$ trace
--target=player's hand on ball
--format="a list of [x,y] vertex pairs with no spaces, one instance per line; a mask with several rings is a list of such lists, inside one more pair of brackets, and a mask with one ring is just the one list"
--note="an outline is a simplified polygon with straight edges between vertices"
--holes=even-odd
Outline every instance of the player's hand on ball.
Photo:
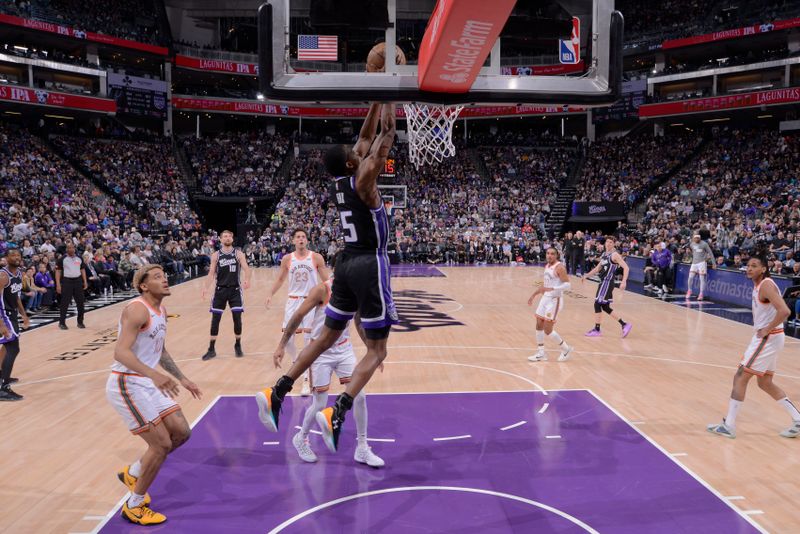
[[161,373],[156,373],[152,379],[155,386],[164,394],[173,399],[177,397],[179,393],[178,383],[170,377]]
[[198,399],[202,399],[202,393],[198,386],[193,382],[187,378],[183,378],[180,382],[182,386],[190,392],[194,398]]
[[281,368],[280,364],[284,356],[284,353],[285,349],[283,346],[279,346],[275,351],[273,355],[273,361],[275,368]]

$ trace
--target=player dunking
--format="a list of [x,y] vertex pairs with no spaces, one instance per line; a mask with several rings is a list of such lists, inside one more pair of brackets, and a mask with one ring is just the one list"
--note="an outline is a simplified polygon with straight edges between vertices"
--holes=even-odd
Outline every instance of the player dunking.
[[[209,360],[216,357],[215,344],[218,335],[221,318],[226,306],[230,305],[234,325],[235,343],[234,348],[236,357],[244,356],[241,345],[243,302],[243,290],[249,289],[250,285],[251,272],[244,253],[233,246],[234,233],[226,229],[220,234],[222,245],[221,249],[212,254],[208,275],[202,289],[202,300],[206,299],[208,285],[214,285],[215,289],[210,310],[212,317],[210,332],[210,342],[206,353],[202,356],[202,360]],[[243,272],[244,280],[240,279]]]
[[[310,445],[309,434],[317,414],[326,407],[331,380],[333,373],[337,375],[341,384],[347,384],[351,380],[357,361],[349,335],[349,324],[340,334],[334,345],[321,354],[312,364],[309,370],[311,378],[313,394],[313,403],[305,412],[301,428],[291,441],[302,460],[310,463],[317,462],[317,457]],[[312,316],[312,340],[320,337],[325,321],[325,309],[331,297],[332,279],[315,286],[287,322],[288,326],[296,328],[303,323],[306,317]],[[366,464],[372,467],[383,467],[384,461],[373,453],[367,442],[367,412],[366,397],[362,390],[353,399],[353,409],[357,430],[357,445],[354,458],[357,462]],[[273,357],[276,368],[280,367],[286,346],[290,342],[292,329],[286,328]],[[358,328],[359,333],[365,341],[362,328]]]
[[[124,308],[120,319],[118,339],[115,349],[112,370],[106,385],[106,396],[109,402],[121,416],[132,433],[141,437],[149,447],[140,460],[120,471],[117,476],[129,489],[131,493],[123,506],[121,514],[124,519],[136,524],[151,525],[163,523],[167,517],[150,509],[150,498],[146,491],[154,480],[167,456],[189,439],[191,431],[179,405],[173,400],[179,392],[178,383],[191,392],[194,398],[200,399],[202,394],[198,386],[183,375],[165,347],[167,314],[162,302],[170,293],[167,277],[160,265],[148,264],[139,268],[134,276],[133,285],[141,295]],[[176,379],[155,370],[158,364]]]
[[792,438],[800,437],[800,411],[788,398],[785,392],[773,382],[779,352],[783,349],[785,341],[783,324],[790,315],[790,311],[783,298],[776,283],[769,277],[768,264],[765,254],[760,253],[750,259],[747,265],[746,276],[752,280],[754,286],[751,299],[754,334],[735,375],[727,414],[722,423],[709,425],[707,431],[730,438],[735,438],[736,419],[738,411],[743,402],[750,379],[756,375],[758,386],[774,399],[789,413],[793,422],[791,427],[779,434],[783,437]]
[[571,287],[566,269],[559,259],[559,252],[551,246],[546,252],[546,265],[543,278],[543,285],[536,290],[529,298],[528,305],[532,306],[535,298],[541,294],[541,298],[536,310],[536,337],[538,349],[536,354],[527,359],[533,362],[546,361],[547,357],[543,347],[546,334],[558,344],[561,351],[558,361],[567,361],[572,349],[553,328],[556,322],[558,315],[563,308],[563,298],[562,293]]
[[[273,285],[266,299],[266,307],[269,308],[273,297],[283,284],[288,276],[289,286],[282,329],[285,333],[287,324],[297,309],[301,307],[304,300],[312,289],[321,281],[327,280],[328,276],[324,260],[321,255],[308,249],[308,240],[306,231],[302,229],[295,229],[292,235],[295,248],[294,252],[282,258],[280,268],[280,273]],[[295,334],[304,333],[304,346],[310,342],[310,335],[314,313],[308,313],[298,326],[296,332],[290,332],[288,340],[285,347],[293,362],[297,359],[297,349],[295,343]],[[305,396],[309,395],[308,372],[304,372],[301,394]]]
[[700,234],[694,234],[690,246],[692,254],[692,260],[687,286],[686,301],[691,298],[693,282],[696,275],[700,275],[700,288],[697,301],[702,301],[704,298],[704,294],[707,278],[707,264],[710,259],[712,268],[715,268],[714,257],[713,253],[707,242],[703,241]]
[[[398,319],[390,288],[390,269],[387,246],[390,233],[388,217],[377,186],[377,177],[382,170],[396,134],[394,104],[372,103],[353,150],[338,145],[325,154],[325,167],[336,179],[330,191],[339,211],[345,246],[337,260],[331,298],[326,309],[325,324],[319,336],[301,352],[297,360],[273,388],[267,388],[256,395],[264,425],[272,431],[277,431],[281,404],[294,382],[324,352],[334,345],[349,321],[358,313],[365,332],[367,353],[357,365],[345,392],[338,397],[333,408],[326,408],[317,414],[317,421],[322,430],[325,442],[331,451],[336,452],[342,424],[356,397],[386,357],[387,341],[391,327]],[[380,118],[381,132],[375,137]]]
[[600,329],[603,310],[621,325],[623,338],[627,336],[632,328],[631,324],[624,321],[615,314],[610,306],[613,301],[613,292],[615,284],[615,279],[618,269],[622,269],[623,274],[619,290],[625,290],[629,273],[629,267],[622,257],[616,250],[615,237],[607,236],[605,242],[605,250],[596,266],[580,280],[600,273],[601,282],[598,288],[594,305],[596,321],[594,328],[584,334],[589,337],[601,336]]
[[19,249],[11,249],[6,254],[7,267],[0,269],[0,287],[2,291],[0,298],[0,401],[15,401],[22,400],[23,396],[18,394],[11,389],[13,365],[20,351],[19,336],[19,315],[23,321],[23,327],[27,329],[29,325],[29,319],[20,298],[22,287],[22,257]]

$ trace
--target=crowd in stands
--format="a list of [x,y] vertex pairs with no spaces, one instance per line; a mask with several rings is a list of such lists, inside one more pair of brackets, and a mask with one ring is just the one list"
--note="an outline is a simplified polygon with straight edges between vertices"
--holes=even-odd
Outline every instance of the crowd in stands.
[[[541,150],[519,147],[488,147],[481,149],[477,155],[486,170],[482,173],[468,154],[426,167],[418,172],[406,161],[406,146],[400,145],[393,150],[397,174],[392,184],[406,186],[408,204],[405,208],[392,206],[391,215],[398,258],[402,261],[437,263],[509,263],[513,261],[537,261],[542,259],[548,242],[545,223],[559,183],[568,173],[574,163],[576,151],[562,148]],[[341,244],[339,218],[335,206],[328,201],[329,178],[322,164],[322,151],[314,150],[300,154],[290,171],[290,181],[270,223],[258,242],[248,247],[254,258],[264,264],[276,264],[284,254],[291,252],[291,229],[305,228],[312,247],[324,255],[333,254]]]
[[162,35],[158,25],[154,0],[115,0],[112,6],[105,2],[94,2],[90,0],[13,0],[0,3],[0,12],[26,18],[36,19],[72,27],[80,30],[104,34],[151,44],[165,44],[168,40],[167,36]]
[[[172,205],[164,201],[156,211],[140,209],[138,205],[129,206],[103,191],[50,149],[38,138],[27,130],[0,123],[0,256],[10,248],[20,248],[24,261],[25,278],[23,300],[30,311],[55,306],[58,297],[55,293],[55,267],[57,259],[64,254],[68,243],[74,244],[87,266],[90,294],[97,296],[130,288],[133,271],[140,265],[148,262],[161,263],[174,282],[190,275],[201,274],[210,261],[210,254],[217,239],[215,234],[204,234],[195,215],[184,217],[171,210]],[[152,214],[166,213],[164,220],[181,223],[158,226]],[[106,142],[106,154],[117,154]],[[83,144],[87,146],[100,141],[84,139]],[[129,177],[132,182],[146,176]],[[172,190],[165,197],[175,194]],[[175,186],[169,183],[164,188]]]
[[626,46],[642,43],[704,34],[723,29],[732,29],[759,23],[771,23],[777,20],[792,18],[800,14],[800,2],[796,0],[768,0],[761,2],[750,2],[733,0],[665,0],[657,3],[638,0],[619,0],[615,6],[625,17]]
[[200,222],[189,206],[189,196],[173,154],[171,144],[167,141],[142,142],[134,141],[98,139],[79,137],[55,136],[52,141],[54,145],[65,157],[106,186],[127,204],[150,213],[152,218],[143,229],[161,231],[180,228],[186,231],[200,229]]
[[278,171],[287,155],[290,145],[289,138],[278,133],[273,135],[263,132],[224,133],[207,136],[201,139],[187,138],[182,143],[190,159],[193,172],[197,180],[197,187],[204,194],[210,196],[261,195],[273,194],[277,188]]
[[601,139],[593,143],[588,151],[575,199],[579,201],[621,201],[631,206],[645,194],[659,176],[667,173],[681,163],[702,141],[702,137],[694,133],[663,136],[644,135],[617,137]]
[[710,244],[720,266],[741,266],[758,246],[767,247],[774,257],[775,274],[788,274],[793,269],[795,242],[800,222],[800,187],[797,171],[800,166],[800,136],[770,130],[750,129],[746,130],[722,129],[717,131],[702,153],[649,196],[646,203],[646,214],[634,232],[645,242],[664,242],[671,248],[678,261],[687,261],[690,257],[687,244],[694,233],[700,233]]

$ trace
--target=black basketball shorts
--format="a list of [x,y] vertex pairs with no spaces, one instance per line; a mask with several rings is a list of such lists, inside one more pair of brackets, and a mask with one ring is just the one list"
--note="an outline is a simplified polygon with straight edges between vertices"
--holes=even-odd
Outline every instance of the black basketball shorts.
[[392,296],[390,281],[390,265],[387,253],[363,254],[355,254],[345,251],[339,255],[335,267],[331,298],[326,309],[326,325],[335,330],[342,330],[351,319],[358,313],[363,327],[370,338],[370,331],[386,330],[386,336],[390,327],[398,322],[398,316]]
[[241,287],[235,286],[217,286],[212,300],[210,313],[221,314],[225,311],[226,305],[230,305],[231,311],[236,312],[236,311],[243,312],[243,296]]

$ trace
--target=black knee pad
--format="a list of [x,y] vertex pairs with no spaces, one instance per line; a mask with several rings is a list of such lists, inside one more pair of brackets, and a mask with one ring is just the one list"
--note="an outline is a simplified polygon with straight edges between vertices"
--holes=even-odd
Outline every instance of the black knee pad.
[[232,312],[233,318],[234,328],[234,332],[236,336],[240,336],[242,332],[242,311]]
[[336,331],[340,331],[344,330],[347,326],[348,321],[344,321],[335,319],[329,316],[325,316],[325,326],[332,330]]
[[602,305],[595,301],[594,304],[594,312],[596,313],[600,313],[602,310]]
[[387,338],[391,329],[391,326],[384,326],[386,327],[371,329],[364,329],[365,335],[367,339],[375,340],[379,340]]
[[212,316],[211,328],[210,332],[211,336],[217,336],[219,331],[219,327],[221,320],[221,314],[213,313]]
[[613,311],[609,304],[607,303],[606,303],[602,305],[602,310],[606,312],[606,313],[610,315]]

